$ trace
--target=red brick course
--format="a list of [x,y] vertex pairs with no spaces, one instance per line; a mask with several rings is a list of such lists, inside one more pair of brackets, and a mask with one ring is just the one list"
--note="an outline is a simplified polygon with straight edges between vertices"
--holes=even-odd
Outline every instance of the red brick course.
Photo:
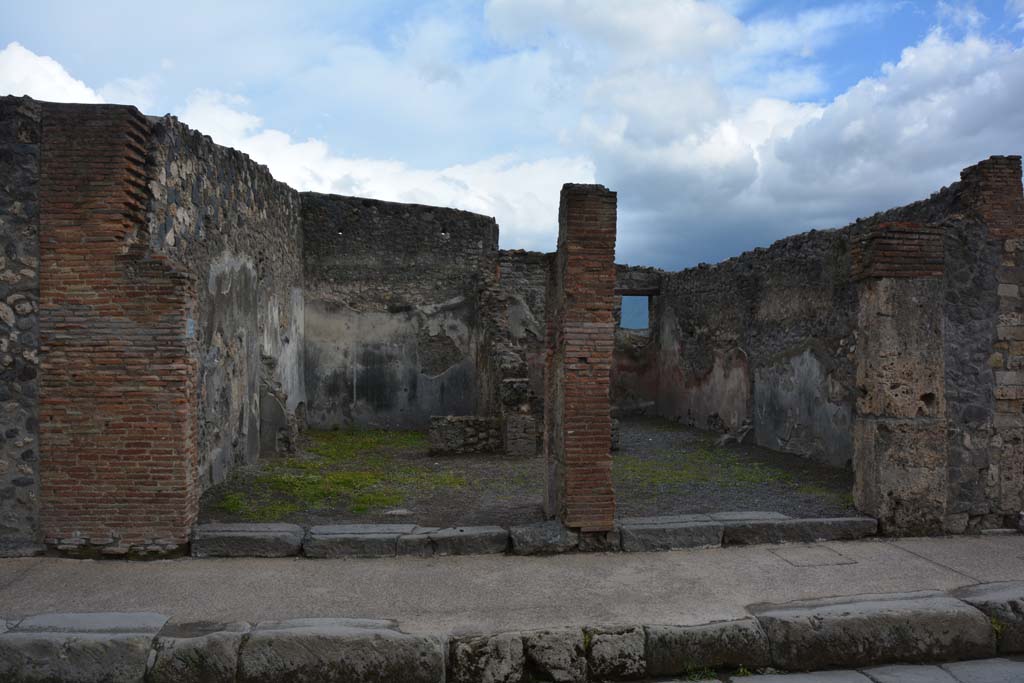
[[188,328],[195,294],[191,279],[148,251],[145,224],[147,181],[144,171],[149,122],[133,107],[48,104],[44,106],[40,170],[41,500],[45,542],[62,550],[97,549],[107,554],[166,552],[184,545],[197,514],[195,360]]
[[876,277],[914,278],[921,277],[942,277],[944,273],[944,251],[943,240],[944,230],[940,227],[931,227],[909,222],[887,222],[873,226],[851,246],[853,276],[857,279]]
[[565,525],[586,532],[611,530],[614,522],[615,502],[611,472],[610,375],[614,345],[616,194],[600,186],[566,184],[561,191],[558,249],[549,286],[548,353],[546,370],[545,445],[549,468],[548,513],[559,517]]

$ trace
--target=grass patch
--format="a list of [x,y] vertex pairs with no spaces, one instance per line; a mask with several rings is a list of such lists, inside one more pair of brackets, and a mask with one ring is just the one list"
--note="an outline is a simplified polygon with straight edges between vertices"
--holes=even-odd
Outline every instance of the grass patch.
[[706,444],[702,444],[690,452],[663,451],[658,453],[659,459],[643,459],[623,453],[613,457],[613,470],[617,478],[632,484],[653,486],[699,484],[710,484],[741,487],[763,485],[773,483],[790,483],[794,480],[791,472],[765,464],[746,460],[732,452]]
[[341,507],[356,515],[401,505],[409,494],[426,491],[459,489],[467,484],[463,477],[450,471],[436,469],[427,462],[415,463],[396,458],[397,453],[425,449],[426,439],[421,432],[372,430],[309,431],[303,438],[305,451],[302,455],[263,463],[258,472],[232,481],[216,506],[219,510],[253,521],[278,520],[298,512]]
[[613,459],[613,474],[616,484],[647,491],[691,485],[707,485],[733,489],[768,487],[816,497],[838,507],[854,508],[853,498],[849,490],[841,490],[810,468],[793,467],[758,461],[741,452],[716,446],[713,441],[705,439],[691,447],[656,451],[653,457],[639,457],[626,452],[616,453]]

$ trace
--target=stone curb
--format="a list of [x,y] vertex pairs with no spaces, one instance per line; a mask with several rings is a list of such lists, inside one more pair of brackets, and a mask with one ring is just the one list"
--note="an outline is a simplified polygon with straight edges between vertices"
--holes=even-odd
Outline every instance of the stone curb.
[[566,683],[689,676],[698,671],[733,673],[770,667],[781,670],[859,669],[897,664],[969,660],[1024,653],[1021,631],[1024,582],[977,585],[951,593],[931,592],[863,596],[750,607],[751,617],[699,625],[662,624],[572,627],[481,635],[442,636],[403,633],[392,620],[312,618],[260,623],[171,623],[166,616],[148,613],[47,614],[0,622],[0,680],[21,683],[32,681],[143,681],[151,682],[232,681],[259,683],[283,680],[374,682],[394,680],[428,683],[559,681]]
[[420,527],[413,524],[351,524],[315,526],[307,530],[293,524],[199,524],[192,533],[192,557],[283,557],[301,555],[312,558],[376,557],[453,555],[510,553],[518,555],[543,555],[570,552],[643,552],[765,543],[787,543],[860,539],[878,534],[877,520],[866,517],[811,519],[793,519],[779,513],[752,511],[621,519],[614,530],[605,534],[580,534],[553,521],[504,528],[495,526],[459,527],[450,528]]

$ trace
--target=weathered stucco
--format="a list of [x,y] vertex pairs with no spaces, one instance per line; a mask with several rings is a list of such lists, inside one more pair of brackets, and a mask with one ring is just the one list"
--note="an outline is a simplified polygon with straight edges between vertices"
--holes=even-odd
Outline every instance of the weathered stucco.
[[460,299],[445,304],[394,313],[383,311],[355,311],[337,304],[318,301],[309,302],[306,314],[305,363],[309,401],[306,416],[309,424],[321,428],[356,424],[383,427],[424,428],[432,415],[467,415],[473,412],[476,400],[476,378],[470,328],[475,312],[471,303]]
[[[147,217],[151,247],[196,275],[199,288],[194,332],[199,342],[199,452],[200,476],[204,486],[222,481],[234,465],[253,463],[260,455],[261,412],[261,395],[282,402],[292,414],[305,403],[303,362],[304,310],[300,194],[274,179],[266,167],[258,165],[242,153],[217,145],[208,137],[169,117],[153,119],[153,132],[148,144],[149,203]],[[281,426],[278,421],[268,423],[268,431],[278,432]]]
[[767,249],[759,249],[722,263],[664,275],[654,318],[660,376],[657,404],[658,413],[701,428],[732,431],[751,425],[757,444],[803,455],[829,464],[846,465],[852,460],[852,444],[849,434],[852,413],[854,290],[850,276],[849,231],[817,231],[781,240]]
[[481,298],[497,270],[497,226],[492,219],[463,211],[308,193],[303,195],[306,290],[305,382],[309,400],[305,416],[312,426],[327,427],[351,424],[427,428],[433,415],[472,414],[485,399],[480,385],[488,380],[479,370],[487,329],[481,314]]

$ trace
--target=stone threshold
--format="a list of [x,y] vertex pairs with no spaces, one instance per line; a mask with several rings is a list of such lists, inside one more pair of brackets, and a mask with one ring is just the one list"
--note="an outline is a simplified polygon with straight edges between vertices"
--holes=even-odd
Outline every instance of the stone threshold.
[[[591,625],[489,634],[457,633],[409,634],[390,620],[319,618],[251,623],[176,623],[157,613],[45,614],[0,622],[0,680],[15,682],[58,680],[72,683],[97,680],[166,682],[300,680],[315,683],[322,681],[440,683],[563,681],[567,683],[651,679],[712,673],[737,681],[754,672],[845,670],[891,665],[980,660],[1024,653],[1024,581],[977,585],[951,592],[928,591],[749,606],[745,618],[697,625],[659,624]],[[852,680],[828,677],[819,680]]]
[[778,513],[753,511],[619,519],[613,531],[597,534],[580,534],[554,521],[505,528],[498,526],[478,526],[449,528],[423,527],[412,524],[349,524],[314,526],[308,529],[294,524],[206,524],[195,527],[191,541],[191,554],[195,557],[284,557],[301,555],[312,558],[431,556],[509,553],[519,555],[539,555],[569,552],[606,551],[642,552],[770,543],[798,543],[860,539],[877,534],[877,521],[868,517],[794,519]]

